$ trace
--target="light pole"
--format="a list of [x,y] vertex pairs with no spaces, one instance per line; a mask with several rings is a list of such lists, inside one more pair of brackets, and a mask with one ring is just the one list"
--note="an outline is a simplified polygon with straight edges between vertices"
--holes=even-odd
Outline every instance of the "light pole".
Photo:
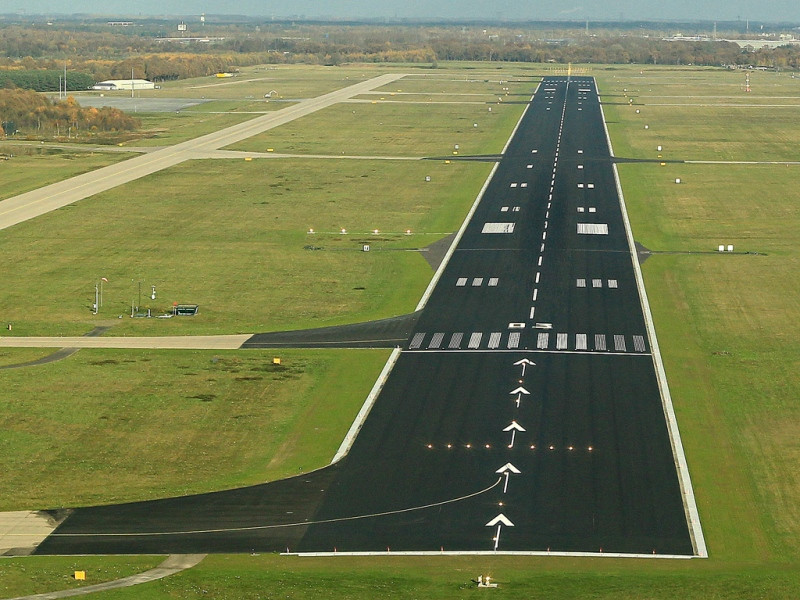
[[103,303],[103,284],[104,282],[108,282],[108,278],[102,277],[100,279],[99,302],[99,306],[102,307]]
[[95,301],[93,307],[93,314],[97,314],[98,312],[99,300],[99,287],[97,283],[95,285]]

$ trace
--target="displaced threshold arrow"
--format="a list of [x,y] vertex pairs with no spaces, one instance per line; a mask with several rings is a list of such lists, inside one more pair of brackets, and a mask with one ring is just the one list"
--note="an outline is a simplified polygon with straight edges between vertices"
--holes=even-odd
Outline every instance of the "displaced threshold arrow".
[[521,426],[515,421],[512,420],[511,424],[502,430],[505,431],[511,431],[511,441],[508,447],[513,448],[515,437],[517,431],[523,432],[527,430]]
[[503,489],[503,493],[507,492],[509,477],[511,473],[516,474],[520,474],[520,471],[514,465],[509,462],[497,470],[496,469],[496,473],[500,474],[505,476],[505,480]]
[[524,387],[520,386],[515,389],[509,392],[510,396],[516,394],[517,396],[515,400],[516,402],[516,406],[519,407],[522,395],[530,395],[530,391],[529,393]]
[[497,528],[494,539],[494,551],[497,551],[499,545],[500,535],[502,525],[506,525],[508,527],[513,527],[514,525],[504,514],[500,513],[499,515],[487,523],[486,526],[489,527],[497,526]]
[[520,360],[515,362],[514,361],[514,366],[521,366],[522,368],[522,376],[524,377],[526,369],[526,366],[534,366],[537,364],[527,358],[524,358]]

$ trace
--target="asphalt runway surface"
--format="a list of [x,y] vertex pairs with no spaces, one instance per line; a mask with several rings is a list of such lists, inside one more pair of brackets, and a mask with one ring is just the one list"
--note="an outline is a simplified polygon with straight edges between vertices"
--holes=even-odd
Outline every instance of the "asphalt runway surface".
[[428,302],[418,318],[398,360],[346,457],[333,466],[281,482],[198,496],[75,510],[39,548],[38,553],[334,552],[534,551],[682,555],[694,553],[639,295],[594,81],[584,77],[548,77],[542,82]]

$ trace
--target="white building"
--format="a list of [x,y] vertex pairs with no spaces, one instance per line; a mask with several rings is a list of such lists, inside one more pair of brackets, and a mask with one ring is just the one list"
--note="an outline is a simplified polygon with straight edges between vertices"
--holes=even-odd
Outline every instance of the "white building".
[[155,89],[155,83],[142,79],[124,79],[122,80],[109,80],[96,83],[91,89],[96,90],[110,91],[119,90],[148,90]]

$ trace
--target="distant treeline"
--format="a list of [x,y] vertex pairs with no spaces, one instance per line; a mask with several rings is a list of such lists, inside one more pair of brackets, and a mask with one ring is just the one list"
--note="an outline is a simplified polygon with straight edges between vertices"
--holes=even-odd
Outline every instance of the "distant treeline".
[[540,63],[555,62],[559,63],[703,65],[744,65],[796,69],[800,68],[800,46],[785,45],[777,48],[748,51],[733,43],[721,41],[666,41],[664,32],[622,30],[594,28],[590,36],[580,29],[550,30],[515,27],[488,29],[449,26],[295,25],[285,23],[250,26],[207,27],[201,34],[209,36],[203,43],[167,41],[163,36],[175,34],[143,28],[111,28],[68,29],[0,25],[0,69],[38,69],[63,70],[65,62],[70,70],[90,74],[96,80],[129,78],[133,69],[134,76],[159,81],[208,75],[240,66],[275,63],[341,64],[351,62],[397,62],[434,64],[438,61],[506,61]]
[[139,120],[131,117],[118,109],[106,107],[100,108],[81,108],[71,96],[60,102],[53,101],[41,94],[29,90],[15,89],[0,89],[0,119],[3,124],[0,136],[4,133],[36,138],[41,137],[89,137],[111,132],[132,131],[139,127]]
[[[39,69],[31,70],[0,70],[0,88],[10,89],[19,88],[41,92],[58,91],[63,88],[62,79],[64,75],[63,71]],[[70,71],[67,78],[67,91],[84,90],[96,83],[92,74]]]

